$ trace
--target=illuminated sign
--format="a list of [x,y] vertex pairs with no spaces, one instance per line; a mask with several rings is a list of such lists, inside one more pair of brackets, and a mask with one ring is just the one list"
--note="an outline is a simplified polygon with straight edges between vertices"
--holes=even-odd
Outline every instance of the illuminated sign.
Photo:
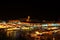
[[42,24],[42,26],[60,26],[60,24],[54,23],[56,24]]
[[53,26],[60,26],[60,24],[50,24]]
[[60,24],[54,23],[56,24],[48,24],[48,26],[60,26]]

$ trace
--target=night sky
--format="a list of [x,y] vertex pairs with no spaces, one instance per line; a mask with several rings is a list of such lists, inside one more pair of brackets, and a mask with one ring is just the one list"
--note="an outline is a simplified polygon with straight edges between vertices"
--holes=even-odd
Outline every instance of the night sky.
[[[60,13],[58,10],[60,8],[56,7],[58,8],[54,7],[56,6],[54,3],[52,4],[48,2],[41,2],[37,1],[39,2],[34,1],[36,2],[33,1],[29,2],[31,1],[26,2],[28,1],[24,2],[26,1],[14,1],[16,0],[12,1],[10,0],[9,2],[8,0],[7,6],[4,2],[3,4],[5,4],[1,6],[1,13],[0,11],[1,15],[0,13],[0,19],[6,20],[9,19],[15,19],[24,18],[28,16],[31,16],[31,18],[42,20],[56,20],[60,20],[59,18],[60,18],[59,12]],[[2,4],[2,3],[1,2],[1,4]]]

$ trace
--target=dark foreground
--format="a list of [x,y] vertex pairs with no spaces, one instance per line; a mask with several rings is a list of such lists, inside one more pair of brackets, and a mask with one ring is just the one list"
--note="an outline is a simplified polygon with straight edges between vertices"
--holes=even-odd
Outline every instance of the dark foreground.
[[[32,37],[29,35],[25,35],[24,33],[20,33],[18,36],[14,37],[10,36],[12,37],[8,37],[6,34],[6,32],[0,30],[0,40],[60,40],[60,32],[58,32],[54,35],[50,34],[52,35],[46,34],[44,34],[40,36],[41,35],[38,35],[40,38],[41,39]],[[54,38],[56,39],[53,39]]]

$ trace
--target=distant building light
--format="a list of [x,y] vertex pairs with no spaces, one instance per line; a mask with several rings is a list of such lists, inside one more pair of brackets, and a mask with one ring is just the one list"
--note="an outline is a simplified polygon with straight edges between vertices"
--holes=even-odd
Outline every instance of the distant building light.
[[39,34],[41,34],[37,31],[34,33]]
[[48,26],[48,24],[42,24],[42,26]]

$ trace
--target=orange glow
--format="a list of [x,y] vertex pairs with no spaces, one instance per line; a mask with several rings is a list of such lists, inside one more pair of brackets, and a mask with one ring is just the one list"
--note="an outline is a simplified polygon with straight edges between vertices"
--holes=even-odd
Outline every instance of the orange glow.
[[22,29],[26,29],[25,30],[30,28],[28,27],[22,27]]

